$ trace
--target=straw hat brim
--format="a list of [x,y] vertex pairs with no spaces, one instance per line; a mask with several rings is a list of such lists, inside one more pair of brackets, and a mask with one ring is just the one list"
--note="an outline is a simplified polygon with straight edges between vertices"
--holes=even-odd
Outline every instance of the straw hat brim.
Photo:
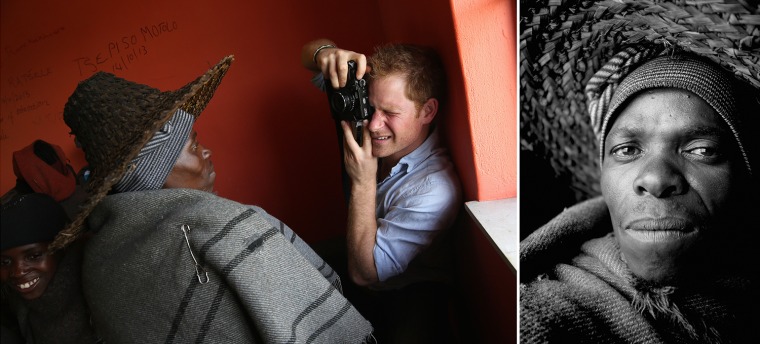
[[[97,138],[120,135],[125,125],[113,125],[113,133],[103,132],[103,127],[93,128],[90,121],[94,118],[87,118],[80,112],[70,110],[69,106],[80,106],[87,102],[86,95],[97,91],[90,92],[80,90],[87,81],[82,82],[67,103],[64,115],[66,121],[76,138],[82,144],[87,161],[93,169],[93,174],[88,183],[89,196],[83,203],[80,211],[67,227],[60,232],[48,249],[52,251],[66,247],[80,235],[85,219],[120,179],[124,176],[132,161],[151,138],[159,130],[170,120],[178,109],[182,109],[197,118],[206,107],[235,57],[231,55],[225,57],[213,67],[190,83],[177,90],[163,92],[121,79],[121,81],[144,87],[143,91],[145,99],[141,100],[151,105],[148,109],[130,109],[129,114],[108,117],[108,120],[133,120],[129,125],[135,127],[136,135],[125,136],[118,146],[107,149],[88,147],[82,142],[97,142]],[[102,112],[114,111],[110,109],[94,110],[94,116],[102,116]],[[112,75],[95,75],[91,78],[116,78]],[[101,155],[89,154],[97,150],[103,151]],[[98,83],[94,82],[92,87],[96,88]]]

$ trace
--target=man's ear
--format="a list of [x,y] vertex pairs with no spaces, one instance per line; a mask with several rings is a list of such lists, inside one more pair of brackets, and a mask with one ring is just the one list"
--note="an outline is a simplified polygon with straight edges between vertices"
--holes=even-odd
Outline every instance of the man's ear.
[[419,115],[423,120],[424,124],[427,124],[431,123],[437,114],[438,106],[439,104],[437,99],[433,98],[429,98],[420,108]]

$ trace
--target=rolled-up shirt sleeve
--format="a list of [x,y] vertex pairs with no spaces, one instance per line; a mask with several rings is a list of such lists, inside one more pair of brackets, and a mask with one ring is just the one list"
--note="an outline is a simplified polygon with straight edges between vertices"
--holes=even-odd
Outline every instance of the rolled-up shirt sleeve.
[[441,179],[437,180],[429,180],[402,194],[387,209],[385,216],[378,219],[378,228],[376,236],[376,242],[373,253],[379,280],[382,282],[405,271],[410,263],[423,249],[429,245],[440,231],[449,227],[456,216],[458,204],[458,189],[448,180]]

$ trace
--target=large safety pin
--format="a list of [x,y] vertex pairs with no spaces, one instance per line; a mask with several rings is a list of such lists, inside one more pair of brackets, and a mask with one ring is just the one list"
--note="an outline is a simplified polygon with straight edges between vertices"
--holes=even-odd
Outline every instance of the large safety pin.
[[198,262],[195,256],[191,247],[188,234],[190,230],[189,225],[184,224],[180,227],[183,233],[189,250],[195,266],[196,274],[200,284],[204,284],[209,282],[209,278],[208,273]]

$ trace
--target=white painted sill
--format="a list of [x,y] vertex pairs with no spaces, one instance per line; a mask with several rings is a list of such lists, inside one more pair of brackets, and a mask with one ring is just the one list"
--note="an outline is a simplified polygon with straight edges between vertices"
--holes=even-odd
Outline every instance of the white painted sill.
[[517,210],[517,198],[504,199],[489,201],[471,201],[465,203],[465,208],[479,228],[480,228],[496,250],[508,265],[512,272],[516,274],[518,265],[519,255],[519,248]]

